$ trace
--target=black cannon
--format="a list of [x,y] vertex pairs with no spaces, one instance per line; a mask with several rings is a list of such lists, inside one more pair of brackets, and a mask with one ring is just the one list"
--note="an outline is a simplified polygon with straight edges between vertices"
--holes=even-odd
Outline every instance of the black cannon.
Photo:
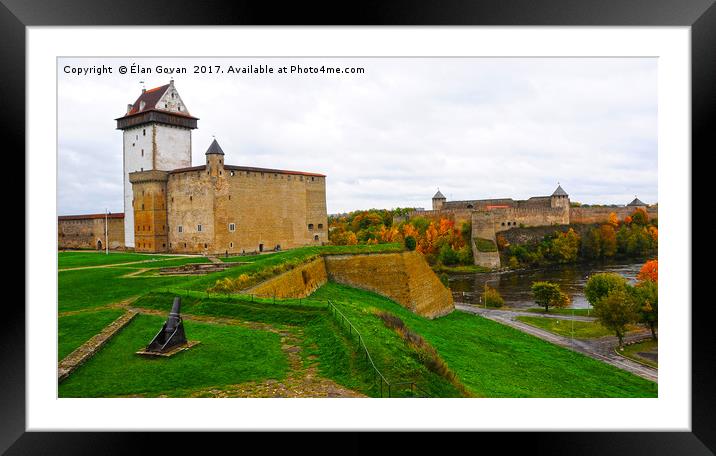
[[173,303],[172,309],[167,319],[162,328],[148,345],[145,351],[152,353],[166,353],[179,346],[187,344],[187,340],[185,334],[182,319],[180,315],[180,309],[181,301],[180,297],[175,297]]

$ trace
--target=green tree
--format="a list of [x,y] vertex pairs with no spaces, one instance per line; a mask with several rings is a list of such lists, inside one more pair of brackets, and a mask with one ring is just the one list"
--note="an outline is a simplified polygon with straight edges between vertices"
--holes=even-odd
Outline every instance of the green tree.
[[583,237],[581,247],[582,256],[588,259],[595,259],[601,257],[601,239],[599,230],[595,227],[587,231]]
[[558,233],[556,237],[552,240],[551,247],[549,248],[550,256],[558,262],[563,263],[573,262],[577,260],[580,243],[580,237],[571,227],[566,233]]
[[604,297],[598,300],[594,305],[594,314],[600,324],[606,328],[613,331],[618,339],[619,349],[623,349],[623,339],[626,332],[626,328],[628,324],[637,322],[639,318],[637,307],[633,294],[626,288],[617,288],[612,290]]
[[410,251],[414,251],[417,245],[416,240],[413,236],[406,236],[404,242],[406,249]]
[[635,296],[637,303],[638,321],[648,326],[651,332],[653,340],[657,340],[656,330],[658,326],[658,285],[656,281],[646,280],[635,286]]
[[588,301],[592,306],[596,306],[597,302],[607,296],[611,291],[619,289],[625,290],[628,285],[627,280],[621,275],[614,273],[598,273],[589,278],[585,287],[585,295]]
[[545,312],[548,312],[550,306],[555,307],[566,307],[570,301],[568,296],[560,290],[559,285],[555,283],[544,281],[534,282],[531,287],[533,295],[536,304],[545,308]]

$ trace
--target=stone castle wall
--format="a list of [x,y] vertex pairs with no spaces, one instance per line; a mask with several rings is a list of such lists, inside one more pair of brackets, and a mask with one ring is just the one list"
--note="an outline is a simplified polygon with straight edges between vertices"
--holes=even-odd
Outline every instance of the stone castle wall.
[[289,271],[259,284],[247,290],[246,293],[255,295],[261,297],[292,298],[302,298],[308,296],[328,281],[328,278],[324,259],[322,257],[295,268]]
[[[621,207],[574,207],[570,208],[569,223],[584,224],[603,223],[607,222],[611,213],[615,213],[620,221],[623,221],[625,217],[630,216],[635,211],[636,207],[630,207],[625,206]],[[658,218],[658,207],[648,207],[647,212],[651,219]]]
[[438,317],[451,312],[454,308],[452,295],[430,268],[422,255],[416,252],[355,255],[327,255],[325,259],[329,280],[354,287],[374,292],[390,299],[417,314],[430,318]]
[[[490,211],[474,211],[471,218],[472,228],[471,236],[474,264],[490,268],[500,268],[500,260],[499,253],[496,248],[496,237],[495,224],[496,226],[495,215]],[[478,250],[476,242],[478,238],[488,240],[494,244],[495,248],[495,252],[482,252]]]
[[[79,217],[75,219],[60,218],[58,221],[58,249],[98,249],[98,240],[104,250],[105,246],[105,218],[100,213],[95,218]],[[121,217],[109,217],[107,220],[107,236],[110,250],[124,249],[124,219]]]

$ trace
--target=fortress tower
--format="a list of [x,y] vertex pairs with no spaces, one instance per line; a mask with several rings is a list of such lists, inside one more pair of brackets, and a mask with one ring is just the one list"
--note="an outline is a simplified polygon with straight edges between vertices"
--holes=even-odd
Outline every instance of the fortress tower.
[[443,205],[446,201],[446,197],[438,190],[437,193],[433,196],[432,201],[432,209],[434,210],[438,210],[442,209]]
[[561,185],[557,184],[559,185],[550,197],[550,206],[553,208],[565,208],[569,209],[570,205],[569,197],[567,193],[562,189]]
[[[129,173],[140,171],[167,171],[191,166],[191,130],[196,129],[198,117],[192,117],[171,80],[168,84],[148,90],[143,89],[141,94],[133,104],[129,104],[125,115],[117,119],[117,128],[123,131],[124,204],[125,244],[127,248],[135,247],[135,237],[134,200],[135,194],[129,179]],[[152,225],[161,228],[162,223]],[[159,242],[160,238],[153,241]]]

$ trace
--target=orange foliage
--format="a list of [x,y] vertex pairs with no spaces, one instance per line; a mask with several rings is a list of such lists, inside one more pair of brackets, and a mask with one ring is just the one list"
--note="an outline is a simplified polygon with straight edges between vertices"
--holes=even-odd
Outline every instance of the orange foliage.
[[627,224],[631,224],[632,220],[631,216],[626,216],[624,220],[625,223]]
[[619,224],[618,216],[617,215],[615,212],[613,212],[609,214],[608,223],[614,227],[617,227]]
[[658,229],[654,226],[650,226],[649,229],[649,233],[652,238],[654,241],[658,241]]
[[648,280],[655,282],[658,282],[658,260],[654,259],[646,262],[642,267],[640,271],[637,276],[638,281],[641,282]]

